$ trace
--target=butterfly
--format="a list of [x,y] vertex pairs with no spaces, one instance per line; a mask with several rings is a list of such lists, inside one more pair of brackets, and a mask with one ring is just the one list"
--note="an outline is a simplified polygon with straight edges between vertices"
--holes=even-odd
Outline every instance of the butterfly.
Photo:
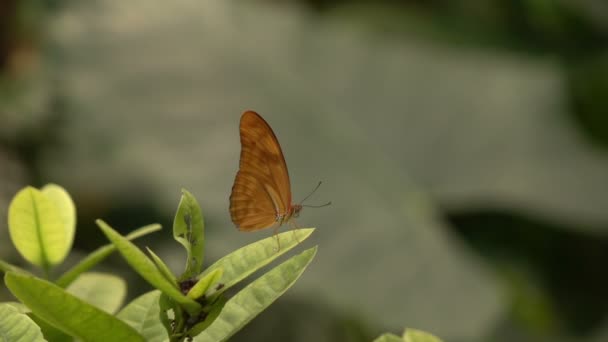
[[275,228],[275,236],[279,227],[293,218],[298,217],[303,205],[292,203],[291,186],[287,166],[279,143],[273,131],[269,125],[260,115],[253,111],[245,111],[242,115],[240,122],[240,130],[241,150],[239,168],[235,179],[230,198],[230,212],[233,223],[242,231],[255,231],[267,228]]

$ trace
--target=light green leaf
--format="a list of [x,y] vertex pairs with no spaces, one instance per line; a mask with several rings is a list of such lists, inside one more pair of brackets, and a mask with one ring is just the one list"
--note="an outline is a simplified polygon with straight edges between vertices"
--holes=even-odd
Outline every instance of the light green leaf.
[[[48,340],[55,342],[63,342],[72,341],[73,338],[52,326],[32,313],[30,309],[22,303],[18,302],[3,302],[5,303],[0,303],[0,305],[7,305],[11,306],[16,309],[19,313],[28,314],[28,317],[39,327],[42,332],[43,336]],[[2,336],[1,332],[0,336]]]
[[441,340],[435,336],[432,335],[423,331],[407,328],[405,332],[404,333],[403,338],[404,342],[441,342]]
[[175,277],[168,267],[160,257],[153,252],[150,248],[146,247],[146,248],[150,255],[154,263],[163,276],[177,288],[178,286],[177,281]]
[[68,192],[62,187],[52,183],[44,186],[41,190],[42,193],[54,203],[65,229],[67,249],[66,254],[70,251],[73,241],[76,228],[76,208],[72,199]]
[[119,277],[109,274],[91,272],[89,273],[84,273],[68,286],[66,290],[77,297],[111,314],[115,313],[121,307],[126,295],[127,290],[125,281]]
[[373,342],[403,342],[403,338],[393,334],[387,333],[385,334],[384,334],[375,339]]
[[32,276],[10,272],[5,274],[4,280],[7,287],[17,298],[31,309],[34,314],[70,335],[89,342],[104,341],[144,341],[143,337],[124,322],[68,293],[61,288],[49,282]]
[[265,274],[247,286],[228,301],[218,317],[210,326],[194,339],[196,341],[225,341],[238,331],[279,297],[289,288],[294,284],[315,256],[318,247],[315,246],[289,259]]
[[99,226],[106,236],[116,247],[130,266],[147,281],[153,286],[166,294],[182,306],[185,310],[194,315],[201,310],[200,304],[183,294],[167,280],[161,272],[157,269],[155,265],[142,251],[129,241],[114,230],[102,220],[96,220],[97,225]]
[[187,252],[187,259],[186,270],[179,280],[189,279],[195,277],[201,272],[204,255],[204,221],[200,207],[196,199],[191,193],[182,188],[182,196],[174,219],[173,230],[174,239],[184,246]]
[[128,324],[142,335],[146,341],[150,342],[165,341],[168,337],[167,332],[163,326],[159,319],[159,299],[162,292],[155,290],[142,295],[136,298],[117,314],[117,317]]
[[0,340],[8,342],[15,341],[24,342],[35,341],[37,342],[42,341],[46,341],[42,335],[42,331],[40,331],[40,327],[25,314],[21,312],[11,305],[5,304],[0,304]]
[[15,341],[24,342],[37,341],[35,342],[46,341],[44,338],[40,329],[27,315],[19,312],[15,307],[4,303],[0,305],[0,340],[8,342]]
[[[219,282],[225,285],[219,292],[221,293],[262,267],[268,264],[275,259],[290,250],[298,244],[308,238],[315,229],[313,228],[301,228],[276,235],[253,243],[241,248],[230,254],[220,259],[206,269],[201,275],[201,278],[219,268],[223,268],[223,274]],[[281,248],[277,251],[277,238],[279,239]]]
[[[59,278],[57,279],[56,284],[61,287],[66,287],[80,275],[93,267],[102,261],[113,252],[117,249],[113,244],[108,244],[97,249],[91,253],[85,258],[66,272]],[[161,226],[158,224],[152,224],[140,228],[132,232],[126,236],[126,239],[131,240],[141,237],[153,232],[160,230]]]
[[28,313],[32,311],[26,306],[22,303],[18,302],[2,302],[0,305],[7,305],[12,307],[18,311],[20,313]]
[[35,188],[28,186],[17,193],[11,202],[8,215],[9,231],[12,241],[19,252],[27,261],[48,271],[50,267],[63,261],[71,246],[73,234],[67,231],[59,208],[50,197]]
[[187,296],[195,300],[199,298],[206,293],[208,288],[213,284],[217,283],[222,276],[223,272],[223,268],[216,268],[215,270],[200,278],[196,284],[191,288],[187,294]]

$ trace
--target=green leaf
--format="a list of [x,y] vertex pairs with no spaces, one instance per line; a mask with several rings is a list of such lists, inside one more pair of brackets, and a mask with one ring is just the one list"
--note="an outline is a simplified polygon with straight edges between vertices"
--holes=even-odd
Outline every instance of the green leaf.
[[279,297],[289,288],[294,284],[315,256],[317,249],[316,246],[289,259],[260,277],[247,286],[228,301],[218,317],[210,326],[194,339],[196,341],[225,341],[238,331]]
[[83,274],[65,289],[70,293],[92,305],[111,314],[116,313],[121,306],[126,296],[127,289],[125,281],[119,277],[109,274],[92,272]]
[[181,305],[187,311],[193,316],[202,310],[200,304],[183,294],[167,280],[161,272],[157,269],[155,264],[138,248],[133,244],[114,230],[102,220],[96,220],[97,225],[99,226],[106,236],[116,247],[130,266],[147,281],[153,286],[161,291]]
[[74,338],[53,326],[34,314],[30,312],[28,315],[40,328],[45,339],[49,341],[56,342],[73,342]]
[[407,328],[405,332],[404,333],[403,338],[404,342],[441,342],[441,340],[435,336],[432,335],[423,331]]
[[117,318],[121,319],[128,324],[143,336],[147,342],[165,341],[168,337],[167,332],[159,319],[159,299],[162,292],[155,290],[142,295],[136,298],[117,314]]
[[48,271],[50,267],[63,261],[69,251],[72,243],[73,233],[68,230],[64,221],[64,216],[52,198],[39,190],[29,186],[17,193],[10,204],[8,216],[9,232],[13,243],[19,252],[27,261]]
[[41,190],[42,193],[54,203],[64,227],[66,235],[65,239],[66,239],[67,248],[66,255],[70,250],[72,246],[76,227],[76,208],[72,199],[68,192],[60,186],[51,183],[44,186]]
[[[275,259],[290,250],[298,244],[308,238],[314,230],[314,228],[301,228],[279,234],[274,237],[270,237],[253,243],[241,248],[230,254],[220,259],[206,269],[201,275],[201,278],[219,268],[223,268],[223,274],[219,282],[225,285],[219,292],[221,293],[262,267],[268,264]],[[280,244],[281,248],[277,250],[276,238],[280,239]]]
[[[56,282],[57,285],[65,288],[70,284],[81,274],[95,266],[116,250],[116,248],[112,243],[99,248],[91,253],[76,265],[62,275]],[[131,240],[141,237],[153,232],[160,230],[161,226],[158,224],[152,224],[140,228],[132,232],[126,236],[126,239]]]
[[8,342],[13,341],[27,342],[32,341],[46,341],[43,336],[39,326],[25,314],[21,313],[13,306],[6,304],[0,304],[0,340]]
[[184,246],[187,252],[187,262],[185,271],[179,280],[191,279],[201,273],[204,256],[204,221],[200,207],[196,199],[191,193],[182,188],[182,196],[174,219],[173,228],[174,239]]
[[187,294],[187,296],[195,300],[199,298],[206,293],[208,288],[213,284],[217,283],[222,276],[223,272],[223,268],[216,268],[214,271],[200,278],[198,282],[193,286]]
[[384,334],[375,339],[373,342],[403,342],[403,338],[393,334],[387,333],[385,334]]
[[[178,316],[181,317],[182,309],[178,307],[174,301],[165,294],[161,292],[159,300],[159,307],[160,311],[159,316],[161,322],[164,327],[167,334],[171,334],[173,330],[172,324],[172,320],[178,321]],[[170,317],[170,313],[172,314]]]
[[32,276],[10,272],[5,274],[4,280],[7,287],[17,298],[31,309],[34,314],[68,334],[86,341],[144,341],[143,337],[128,325],[120,320],[68,293],[61,288],[49,282]]
[[169,268],[160,257],[153,252],[150,248],[146,247],[147,250],[152,258],[152,260],[156,266],[163,276],[177,288],[178,287],[177,280]]

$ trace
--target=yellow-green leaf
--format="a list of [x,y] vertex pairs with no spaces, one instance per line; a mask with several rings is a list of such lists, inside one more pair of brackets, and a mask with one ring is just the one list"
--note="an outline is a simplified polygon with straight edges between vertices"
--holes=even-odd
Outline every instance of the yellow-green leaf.
[[197,283],[193,286],[187,294],[188,297],[196,300],[206,293],[208,288],[213,284],[215,284],[222,276],[223,272],[223,268],[216,268],[215,270],[208,274],[200,278]]
[[76,228],[76,207],[70,195],[63,187],[51,183],[44,186],[41,190],[55,205],[65,228],[66,234],[67,251],[69,251],[72,245]]
[[316,254],[317,247],[315,246],[289,259],[266,273],[254,281],[227,301],[227,302],[213,323],[199,335],[194,338],[194,341],[206,342],[209,341],[226,341],[256,316],[264,310],[273,302],[292,286],[304,271]]
[[12,341],[35,342],[47,341],[44,338],[40,329],[27,315],[20,312],[13,306],[6,304],[0,304],[0,341]]
[[168,341],[168,335],[159,318],[160,311],[159,300],[161,292],[156,290],[144,294],[136,298],[118,313],[116,317],[128,324],[144,337],[147,342],[159,342]]
[[12,241],[19,253],[28,261],[47,270],[52,266],[62,262],[71,248],[73,237],[73,232],[66,228],[65,218],[60,207],[54,202],[61,196],[57,190],[48,190],[54,195],[49,195],[35,188],[28,186],[17,193],[10,204],[8,215],[9,232]]

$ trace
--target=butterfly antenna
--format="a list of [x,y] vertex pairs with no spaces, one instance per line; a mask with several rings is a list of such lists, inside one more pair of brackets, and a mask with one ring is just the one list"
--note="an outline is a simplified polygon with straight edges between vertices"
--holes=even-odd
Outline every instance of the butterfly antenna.
[[312,195],[313,195],[315,191],[319,188],[322,183],[322,181],[319,181],[319,182],[315,188],[314,188],[312,192],[307,195],[304,199],[300,201],[300,205],[301,204],[306,200]]
[[301,205],[304,207],[315,208],[319,208],[331,205],[333,203],[330,201],[326,203],[321,205]]

